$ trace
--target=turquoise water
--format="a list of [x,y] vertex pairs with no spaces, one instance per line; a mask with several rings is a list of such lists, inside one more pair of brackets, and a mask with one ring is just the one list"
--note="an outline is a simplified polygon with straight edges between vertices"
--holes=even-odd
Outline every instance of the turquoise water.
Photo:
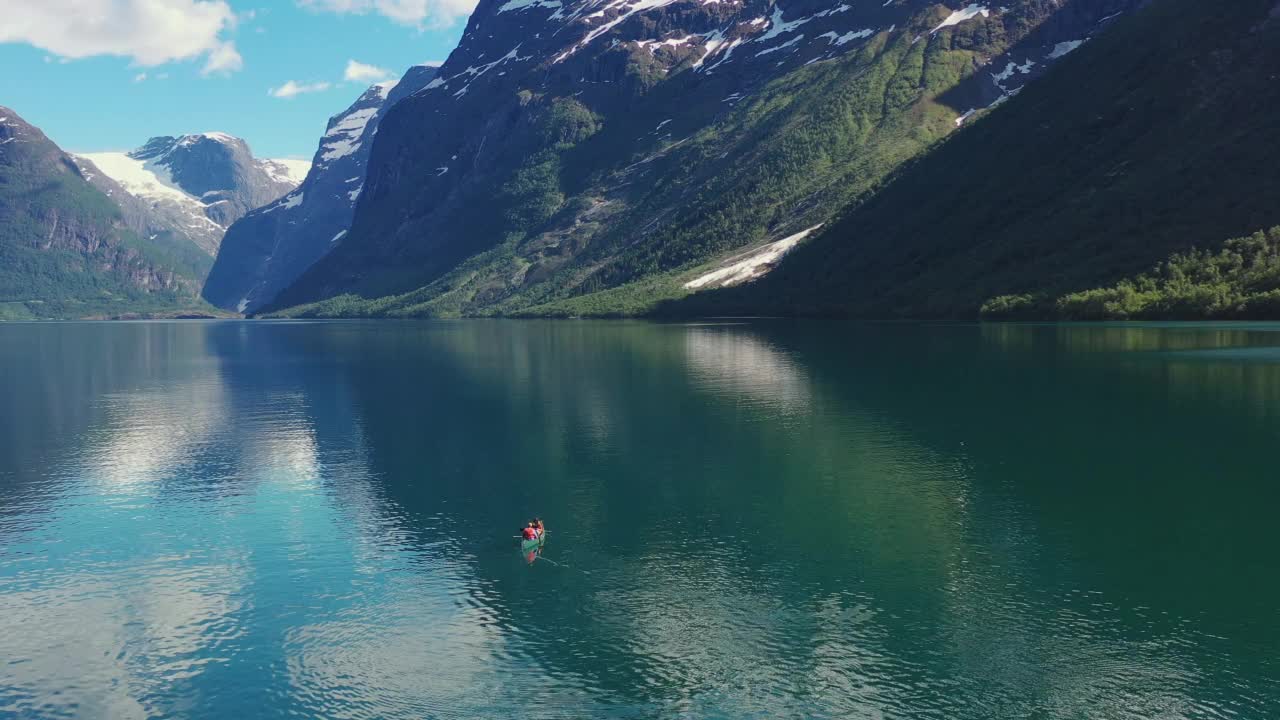
[[[779,322],[689,324],[473,321],[426,323],[92,323],[0,325],[0,630],[0,717],[655,718],[1280,718],[1280,543],[1276,536],[1280,426],[1280,326],[880,326]],[[550,528],[543,559],[527,564],[511,536],[534,513]]]

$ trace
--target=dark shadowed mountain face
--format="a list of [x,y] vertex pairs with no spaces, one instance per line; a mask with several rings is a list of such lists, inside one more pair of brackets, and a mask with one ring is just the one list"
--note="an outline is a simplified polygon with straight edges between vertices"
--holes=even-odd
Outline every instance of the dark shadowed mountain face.
[[5,107],[0,107],[0,319],[25,318],[68,318],[181,308],[195,303],[199,280],[208,269],[208,257],[190,242],[140,236],[126,222],[118,206],[86,180],[77,164],[36,128]]
[[363,191],[349,235],[273,304],[279,307],[336,298],[304,311],[325,314],[477,314],[600,303],[603,311],[620,309],[631,289],[646,295],[680,291],[672,276],[768,241],[788,237],[828,221],[841,208],[870,191],[892,170],[965,123],[975,111],[1002,100],[1137,4],[1140,0],[1015,0],[998,4],[901,0],[856,3],[839,0],[482,0],[457,48],[431,83],[395,106],[380,125]]
[[300,182],[299,171],[305,172],[306,162],[255,159],[244,140],[222,133],[212,133],[152,138],[143,147],[128,153],[102,152],[74,156],[88,179],[113,198],[118,198],[121,189],[133,197],[118,200],[131,225],[141,227],[148,235],[169,233],[189,239],[211,256],[215,254],[228,226],[254,208],[270,203],[291,190]]
[[[1071,317],[1277,317],[1276,276],[1237,244],[1222,257],[1175,257],[1194,247],[1215,250],[1229,240],[1280,225],[1280,145],[1276,141],[1276,118],[1280,116],[1280,18],[1275,0],[1205,3],[1194,0],[1159,0],[1078,51],[1046,78],[902,172],[883,191],[791,255],[777,271],[755,285],[690,302],[681,312],[773,312],[889,317],[975,318],[982,309],[994,316]],[[1165,286],[1126,280],[1158,267]],[[1110,291],[1089,292],[1110,283],[1120,283]]]
[[252,312],[272,299],[311,265],[340,242],[348,229],[364,183],[372,139],[386,110],[407,95],[426,86],[435,76],[436,67],[415,66],[397,83],[374,84],[347,110],[331,118],[306,180],[294,192],[243,217],[228,229],[203,292],[212,304],[241,312]]

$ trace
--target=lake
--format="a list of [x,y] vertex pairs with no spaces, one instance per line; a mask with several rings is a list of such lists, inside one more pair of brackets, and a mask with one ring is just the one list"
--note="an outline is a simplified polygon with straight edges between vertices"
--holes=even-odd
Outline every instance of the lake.
[[[443,322],[171,322],[0,324],[0,716],[26,718],[781,718],[1280,718],[1280,482],[1280,325],[874,325],[781,321],[677,324],[483,321]],[[512,536],[534,514],[550,529],[542,556],[527,563]]]

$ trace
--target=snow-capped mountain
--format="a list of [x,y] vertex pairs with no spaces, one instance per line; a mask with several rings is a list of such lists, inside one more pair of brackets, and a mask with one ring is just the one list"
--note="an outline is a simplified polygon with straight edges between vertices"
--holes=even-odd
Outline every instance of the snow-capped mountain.
[[[276,299],[275,308],[343,296],[343,311],[412,314],[503,313],[562,306],[564,312],[594,311],[635,296],[622,291],[599,303],[576,299],[740,254],[828,221],[899,167],[1018,88],[1145,0],[1009,0],[1000,3],[920,0],[480,0],[457,47],[431,82],[390,109],[380,123],[350,234]],[[363,307],[350,297],[398,296]]]
[[291,193],[242,217],[227,231],[203,294],[214,305],[242,312],[254,310],[273,299],[275,294],[341,241],[348,228],[364,182],[371,143],[384,112],[402,98],[426,86],[435,77],[436,67],[418,66],[409,69],[399,82],[380,83],[369,88],[345,111],[330,118],[325,134],[321,139],[305,181]]
[[111,197],[118,198],[121,190],[133,197],[118,200],[131,225],[151,234],[168,231],[185,236],[210,255],[215,255],[227,227],[252,209],[273,201],[297,186],[309,165],[304,161],[255,159],[244,140],[218,131],[181,136],[152,138],[142,147],[130,152],[83,153],[74,156],[87,178]]

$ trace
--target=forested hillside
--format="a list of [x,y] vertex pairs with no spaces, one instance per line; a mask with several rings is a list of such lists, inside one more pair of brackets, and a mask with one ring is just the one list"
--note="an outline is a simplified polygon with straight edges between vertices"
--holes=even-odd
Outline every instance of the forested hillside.
[[[750,286],[691,298],[662,308],[674,312],[754,312],[892,317],[976,318],[983,306],[991,317],[1224,316],[1213,302],[1170,304],[1133,313],[1097,311],[1077,293],[1128,281],[1152,289],[1158,263],[1174,269],[1202,265],[1230,275],[1234,266],[1191,253],[1193,246],[1212,256],[1226,241],[1280,224],[1280,147],[1275,138],[1280,111],[1280,8],[1271,0],[1207,3],[1196,0],[1159,0],[1073,53],[1042,79],[887,180],[883,188],[797,250],[775,272]],[[1253,317],[1263,305],[1251,304]]]
[[199,280],[209,260],[194,244],[158,242],[141,237],[128,228],[114,202],[84,179],[78,166],[39,131],[8,108],[0,107],[0,319],[63,318],[110,316],[124,313],[177,312],[202,305],[197,298]]

